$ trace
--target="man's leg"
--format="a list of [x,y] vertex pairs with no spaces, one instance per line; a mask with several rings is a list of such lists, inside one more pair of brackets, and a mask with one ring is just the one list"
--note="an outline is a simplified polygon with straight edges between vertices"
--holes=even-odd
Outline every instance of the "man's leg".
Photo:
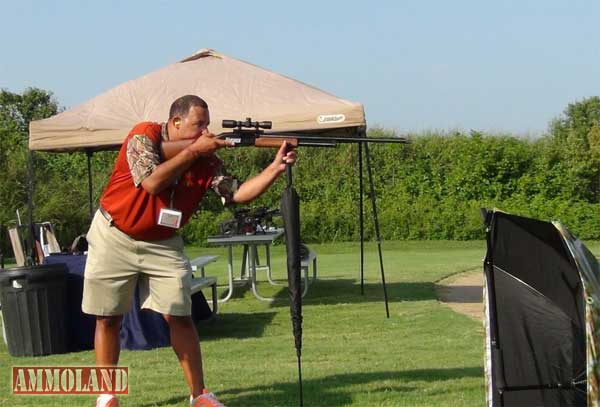
[[122,315],[118,315],[114,316],[96,316],[96,326],[94,343],[96,358],[96,366],[114,366],[118,363],[120,351],[120,342],[119,337]]
[[169,325],[171,344],[180,362],[186,380],[190,389],[190,393],[194,397],[201,395],[204,388],[204,383],[201,354],[198,335],[191,316],[175,316],[162,314]]

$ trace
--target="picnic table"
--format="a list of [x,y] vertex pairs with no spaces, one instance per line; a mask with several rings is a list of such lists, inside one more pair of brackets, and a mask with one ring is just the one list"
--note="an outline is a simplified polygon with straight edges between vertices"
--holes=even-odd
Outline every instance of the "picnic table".
[[[256,280],[256,273],[258,268],[262,268],[266,269],[269,282],[274,285],[278,285],[273,280],[271,275],[270,252],[270,247],[275,239],[281,236],[284,231],[283,227],[277,229],[245,235],[227,235],[209,236],[206,242],[210,245],[227,247],[228,272],[228,292],[226,296],[219,301],[224,302],[230,299],[233,293],[234,287],[234,282],[239,282],[245,284],[250,283],[253,293],[257,299],[264,301],[272,301],[274,298],[268,298],[263,296],[258,292]],[[239,279],[234,279],[233,264],[233,246],[243,246],[242,264]],[[261,266],[258,261],[258,246],[264,246],[266,251],[266,264]]]
[[[219,301],[224,302],[230,299],[233,293],[235,283],[250,284],[253,293],[256,298],[263,301],[273,301],[273,298],[265,297],[259,293],[257,285],[257,271],[262,269],[266,270],[268,282],[273,285],[280,285],[273,280],[272,275],[270,252],[270,247],[275,240],[285,233],[283,227],[253,234],[225,235],[208,236],[207,243],[214,246],[227,246],[228,274],[228,291],[226,296]],[[314,251],[310,250],[307,258],[302,259],[301,266],[305,282],[302,296],[306,295],[309,286],[308,269],[312,263],[313,269],[313,280],[316,280],[317,266],[317,255]],[[240,278],[234,278],[233,263],[233,246],[242,246],[243,250],[240,274]],[[261,265],[258,256],[258,246],[265,246],[265,264]]]

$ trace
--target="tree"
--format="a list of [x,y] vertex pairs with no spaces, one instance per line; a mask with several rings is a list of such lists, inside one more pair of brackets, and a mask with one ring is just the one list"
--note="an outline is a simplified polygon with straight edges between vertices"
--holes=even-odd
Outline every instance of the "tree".
[[600,172],[598,166],[598,126],[600,126],[600,97],[594,96],[568,105],[561,116],[551,123],[551,137],[554,144],[554,149],[559,152],[559,158],[564,167],[562,171],[565,184],[568,188],[562,193],[575,200],[582,200],[594,202],[600,202],[599,189],[599,182]]
[[[15,210],[25,208],[27,200],[27,155],[28,129],[30,121],[45,118],[55,114],[60,110],[57,102],[51,92],[35,88],[28,88],[21,94],[13,93],[5,89],[0,90],[0,228],[2,235],[1,243],[5,234],[4,228],[8,223],[16,218]],[[6,244],[4,244],[1,250],[6,251]]]

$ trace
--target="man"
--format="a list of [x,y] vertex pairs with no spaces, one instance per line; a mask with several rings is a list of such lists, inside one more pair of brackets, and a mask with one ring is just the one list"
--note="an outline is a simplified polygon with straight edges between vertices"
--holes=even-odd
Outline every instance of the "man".
[[[126,138],[116,160],[114,170],[100,201],[100,207],[93,220],[87,236],[89,249],[85,272],[82,311],[96,316],[95,348],[97,366],[115,366],[118,362],[120,349],[119,332],[123,314],[128,311],[137,281],[139,281],[141,306],[161,313],[169,325],[171,344],[179,360],[190,391],[190,405],[194,407],[223,405],[205,388],[198,336],[191,317],[191,268],[183,253],[183,241],[175,232],[189,220],[207,190],[211,188],[217,192],[225,203],[247,203],[261,195],[285,170],[286,163],[293,164],[296,158],[295,151],[288,151],[284,142],[273,162],[259,174],[238,186],[237,181],[223,173],[222,163],[214,154],[218,149],[232,145],[217,138],[207,130],[210,123],[209,109],[205,101],[196,96],[186,95],[173,102],[167,123],[162,124],[146,122],[136,125]],[[99,395],[96,407],[118,407],[118,401],[114,395]]]

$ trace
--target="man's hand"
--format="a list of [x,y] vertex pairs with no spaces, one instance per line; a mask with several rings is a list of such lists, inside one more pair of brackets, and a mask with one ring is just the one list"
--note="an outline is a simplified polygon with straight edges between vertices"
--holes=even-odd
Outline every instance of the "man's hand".
[[234,145],[233,141],[228,141],[217,138],[215,135],[207,130],[204,130],[200,137],[197,138],[188,148],[194,155],[195,157],[211,155],[219,149],[226,147],[233,147]]
[[286,164],[294,164],[297,158],[297,154],[295,150],[291,149],[288,152],[288,146],[287,141],[284,140],[276,155],[274,160],[270,166],[279,173],[285,172]]

